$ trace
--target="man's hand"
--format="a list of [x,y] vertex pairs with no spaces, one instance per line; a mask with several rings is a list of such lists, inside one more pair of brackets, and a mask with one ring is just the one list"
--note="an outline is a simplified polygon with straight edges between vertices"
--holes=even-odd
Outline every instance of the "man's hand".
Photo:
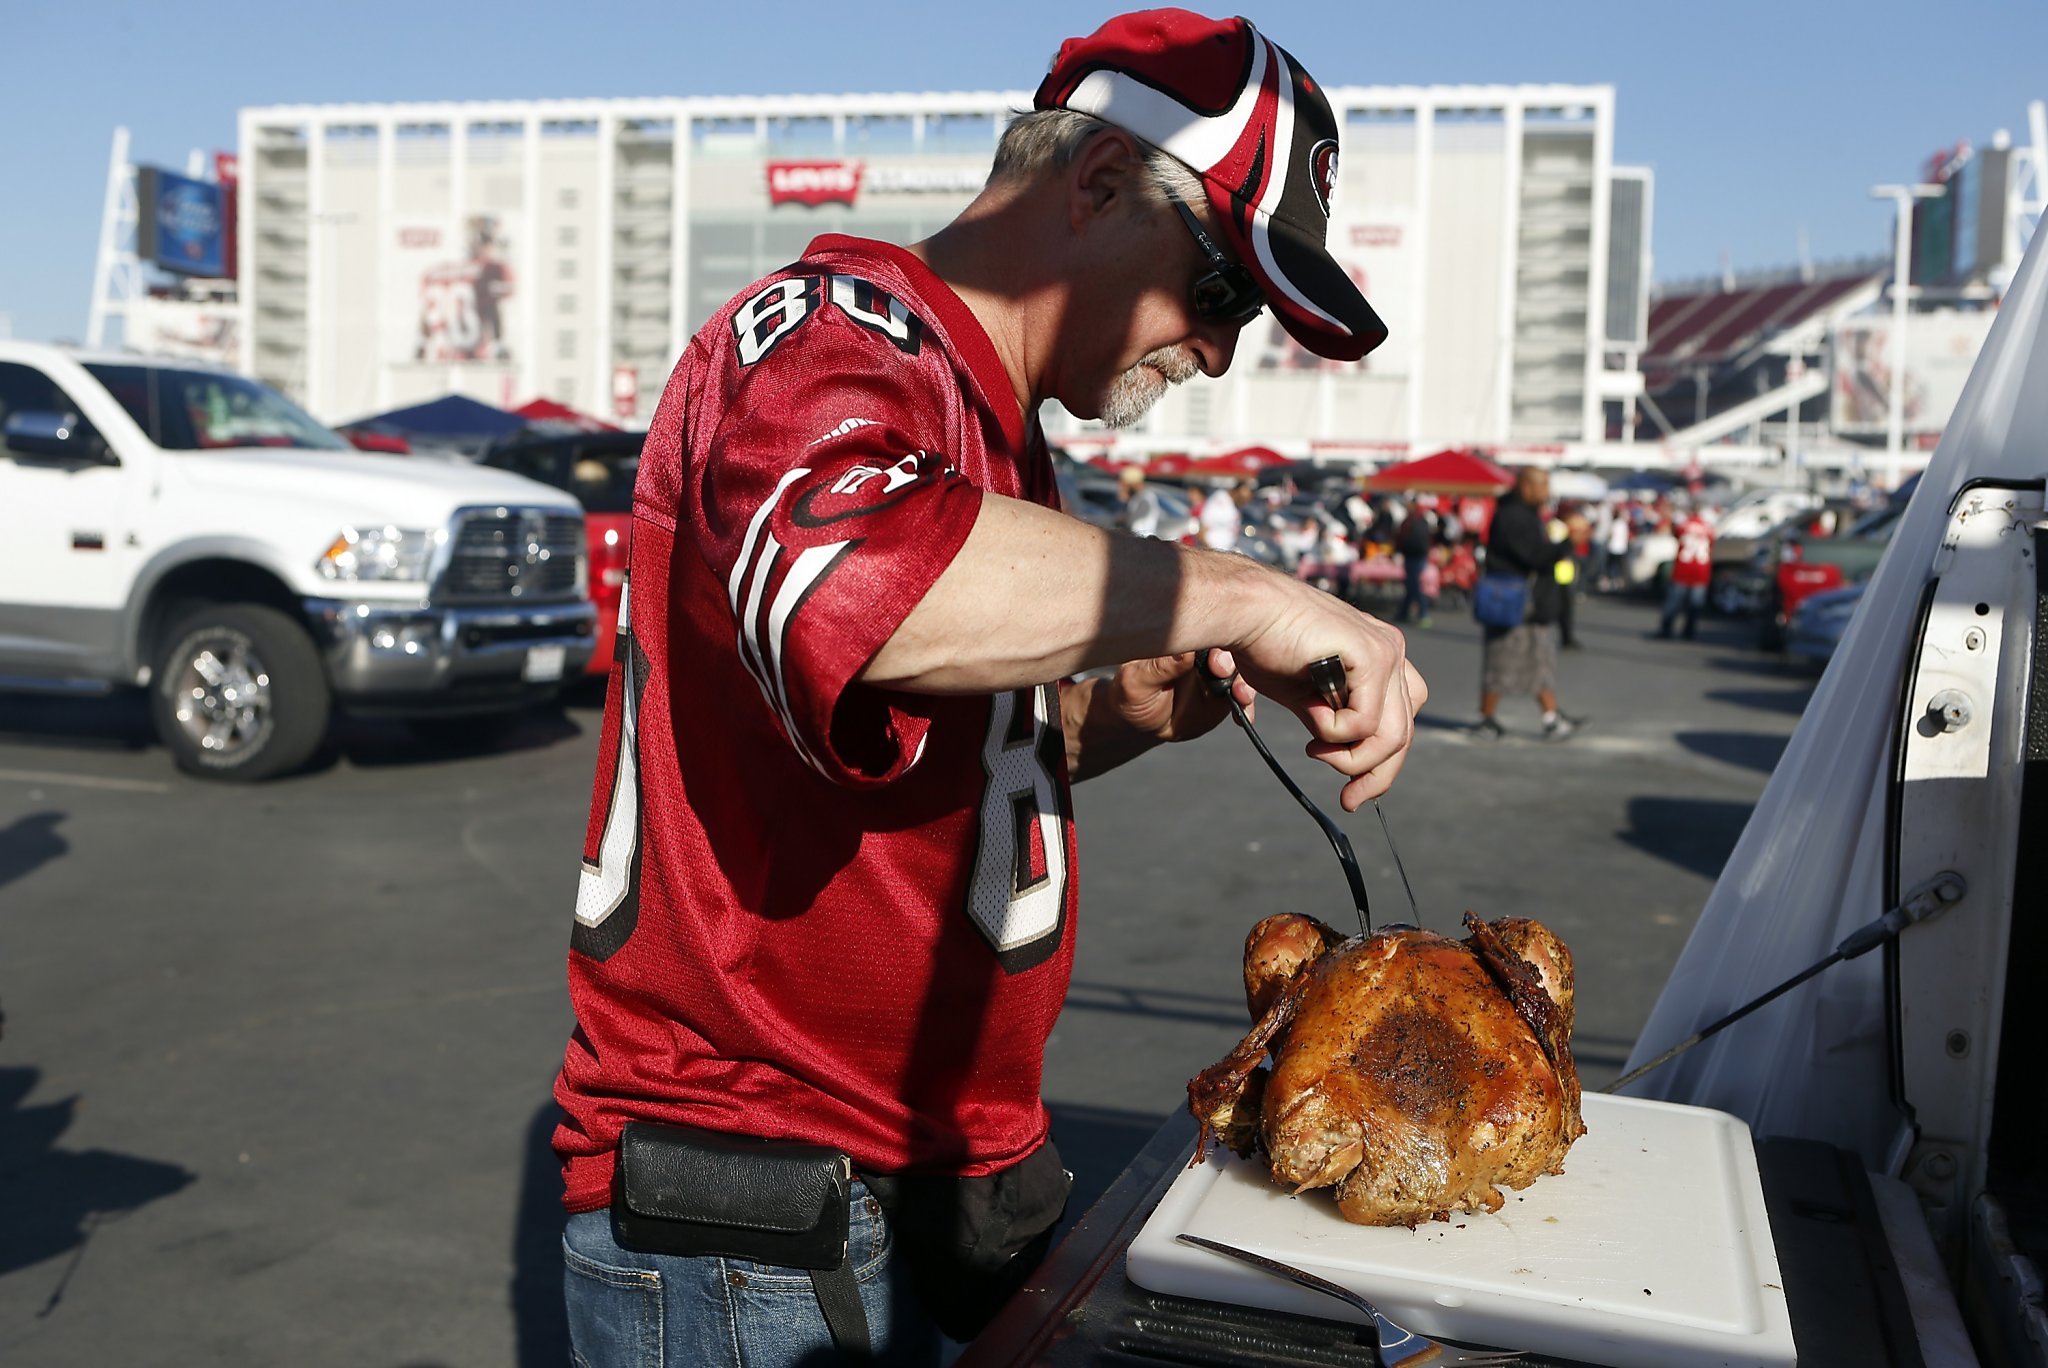
[[[1159,742],[1187,741],[1205,734],[1230,715],[1229,702],[1204,682],[1197,665],[1199,653],[1192,652],[1125,663],[1109,683],[1111,704],[1124,724]],[[1257,694],[1241,677],[1232,685],[1238,701],[1250,714]]]
[[[1209,732],[1230,715],[1229,702],[1203,682],[1197,665],[1198,653],[1190,652],[1124,663],[1112,676],[1096,678],[1068,688],[1062,698],[1070,774],[1076,781],[1105,772],[1159,743],[1191,740]],[[1236,698],[1251,715],[1256,693],[1241,678],[1232,685]]]
[[[1405,639],[1399,630],[1305,584],[1286,611],[1233,651],[1212,655],[1212,669],[1241,668],[1258,690],[1295,712],[1313,736],[1306,753],[1348,776],[1339,801],[1348,812],[1385,793],[1397,776],[1413,737],[1415,716],[1428,697],[1427,686],[1405,655]],[[1344,665],[1348,694],[1344,708],[1332,710],[1307,678],[1307,663],[1334,654]]]

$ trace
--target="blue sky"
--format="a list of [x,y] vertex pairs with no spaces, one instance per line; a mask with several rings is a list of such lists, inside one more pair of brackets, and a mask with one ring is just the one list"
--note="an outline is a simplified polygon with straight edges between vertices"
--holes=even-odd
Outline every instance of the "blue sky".
[[[112,127],[129,126],[137,159],[181,168],[189,148],[232,148],[238,107],[310,102],[1031,88],[1062,38],[1094,29],[1112,8],[1061,0],[1006,6],[954,3],[739,3],[443,4],[358,0],[342,5],[128,3],[124,0],[0,0],[0,183],[10,191],[0,219],[0,306],[18,338],[77,338],[84,330]],[[1867,198],[1870,185],[1913,178],[1926,155],[1963,137],[1983,146],[2003,126],[2024,144],[2026,101],[2048,97],[2048,3],[1713,3],[1347,2],[1246,5],[1253,20],[1329,84],[1608,83],[1617,89],[1616,159],[1656,168],[1655,268],[1660,280],[1716,271],[1724,251],[1737,269],[1794,263],[1802,227],[1816,259],[1888,251],[1890,211]]]

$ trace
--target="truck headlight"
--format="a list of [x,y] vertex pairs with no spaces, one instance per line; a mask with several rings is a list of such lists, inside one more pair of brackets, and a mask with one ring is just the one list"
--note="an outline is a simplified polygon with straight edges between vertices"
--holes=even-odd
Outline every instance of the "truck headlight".
[[438,532],[384,526],[369,528],[343,527],[315,564],[322,576],[334,581],[425,581]]

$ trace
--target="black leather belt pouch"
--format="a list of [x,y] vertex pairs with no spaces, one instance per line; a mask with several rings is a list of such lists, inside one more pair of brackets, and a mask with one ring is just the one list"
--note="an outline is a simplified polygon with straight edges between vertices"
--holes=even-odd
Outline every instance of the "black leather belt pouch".
[[827,1146],[735,1136],[685,1127],[631,1121],[624,1126],[616,1158],[611,1215],[614,1238],[624,1248],[651,1253],[742,1258],[769,1265],[817,1270],[837,1269],[847,1256],[851,1163],[845,1154]]

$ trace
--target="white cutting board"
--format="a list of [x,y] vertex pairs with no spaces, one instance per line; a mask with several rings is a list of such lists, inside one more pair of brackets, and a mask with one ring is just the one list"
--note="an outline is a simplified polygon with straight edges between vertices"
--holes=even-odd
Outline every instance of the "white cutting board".
[[1322,1276],[1370,1297],[1391,1318],[1422,1334],[1624,1368],[1789,1368],[1797,1357],[1749,1128],[1726,1112],[1590,1093],[1582,1101],[1588,1133],[1570,1148],[1564,1174],[1544,1177],[1519,1192],[1508,1190],[1499,1214],[1463,1214],[1410,1229],[1354,1225],[1341,1218],[1328,1189],[1293,1198],[1257,1165],[1213,1146],[1207,1163],[1181,1172],[1127,1252],[1129,1279],[1153,1291],[1335,1319],[1364,1320],[1346,1304],[1243,1263],[1176,1241],[1182,1231],[1250,1249]]

